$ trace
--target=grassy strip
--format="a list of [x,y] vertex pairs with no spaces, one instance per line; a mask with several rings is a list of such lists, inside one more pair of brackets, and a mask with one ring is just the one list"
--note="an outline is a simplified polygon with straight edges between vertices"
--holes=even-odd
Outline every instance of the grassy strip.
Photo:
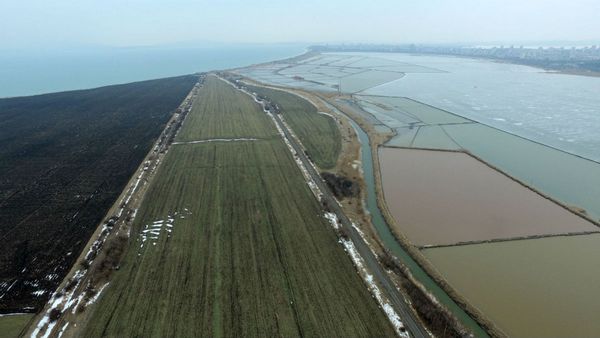
[[[264,114],[254,114],[248,113],[256,110],[256,104],[245,94],[237,90],[227,83],[213,78],[207,86],[200,91],[197,100],[200,104],[195,104],[176,139],[177,142],[187,142],[201,140],[221,138],[269,138],[278,137],[277,132],[270,124],[269,118]],[[253,115],[248,118],[248,114]]]
[[318,113],[316,107],[304,99],[295,95],[286,92],[268,88],[253,86],[249,86],[250,89],[260,95],[266,97],[281,108],[285,119],[298,137],[306,149],[310,158],[322,169],[329,169],[335,166],[341,150],[341,135],[335,121],[331,117]]
[[15,338],[19,336],[23,330],[27,325],[32,318],[34,314],[20,314],[18,315],[8,315],[0,316],[0,336],[6,338]]
[[[104,336],[220,336],[393,336],[393,330],[362,283],[328,223],[321,215],[322,211],[281,139],[276,137],[252,142],[217,142],[180,145],[171,148],[151,185],[134,224],[130,245],[120,269],[96,307],[83,333],[86,337]],[[191,115],[202,114],[212,127],[204,134],[192,128],[206,129],[205,124],[185,122],[189,134],[202,139],[218,137],[264,137],[276,129],[249,97],[233,95],[217,79],[208,78],[203,90],[214,94],[201,94]],[[155,239],[143,239],[143,231],[156,220],[167,220],[173,216],[171,233],[163,225]],[[236,135],[223,135],[227,128]],[[240,115],[235,107],[246,107]]]

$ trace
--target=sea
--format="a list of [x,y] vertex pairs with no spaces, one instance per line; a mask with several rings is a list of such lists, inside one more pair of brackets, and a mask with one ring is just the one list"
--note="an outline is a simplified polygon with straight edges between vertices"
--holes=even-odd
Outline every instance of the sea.
[[226,44],[205,46],[175,46],[116,48],[102,47],[57,49],[51,50],[1,50],[0,55],[0,98],[34,95],[38,94],[71,90],[93,88],[101,86],[189,74],[196,72],[234,68],[295,56],[303,53],[307,46],[299,44]]

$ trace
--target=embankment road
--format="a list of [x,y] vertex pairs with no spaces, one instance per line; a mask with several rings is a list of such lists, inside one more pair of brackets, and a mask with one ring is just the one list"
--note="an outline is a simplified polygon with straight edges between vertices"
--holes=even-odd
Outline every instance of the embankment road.
[[322,198],[328,205],[333,213],[335,213],[342,225],[348,230],[348,234],[353,243],[380,286],[384,291],[390,302],[399,315],[409,333],[413,337],[429,337],[431,336],[416,317],[410,306],[381,265],[363,238],[353,226],[350,220],[344,213],[341,207],[333,196],[330,190],[322,180],[320,175],[310,161],[304,152],[303,148],[287,127],[278,114],[273,114],[276,122],[284,133],[315,183],[323,194]]

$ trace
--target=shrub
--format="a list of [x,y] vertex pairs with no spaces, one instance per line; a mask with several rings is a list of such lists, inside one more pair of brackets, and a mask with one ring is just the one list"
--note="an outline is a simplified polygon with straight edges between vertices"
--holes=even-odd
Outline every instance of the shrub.
[[360,191],[360,187],[355,181],[351,180],[344,176],[340,176],[332,173],[327,172],[323,172],[321,175],[325,182],[333,193],[337,198],[354,197],[359,195]]
[[349,230],[345,227],[341,226],[337,229],[337,233],[339,237],[345,240],[349,240],[350,236],[349,235]]
[[58,320],[60,318],[62,314],[61,310],[57,308],[53,308],[50,312],[49,314],[49,318],[50,322],[54,322]]

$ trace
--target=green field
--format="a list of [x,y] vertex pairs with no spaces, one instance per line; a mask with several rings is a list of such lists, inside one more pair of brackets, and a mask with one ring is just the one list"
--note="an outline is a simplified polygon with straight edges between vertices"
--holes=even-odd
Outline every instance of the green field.
[[279,105],[287,122],[304,145],[312,160],[322,169],[329,169],[334,167],[341,149],[341,137],[340,132],[336,123],[331,117],[318,113],[316,107],[304,99],[292,94],[277,90],[261,87],[252,86],[250,89],[260,95],[267,97],[273,102]]
[[220,138],[268,138],[279,137],[277,131],[265,113],[256,114],[257,105],[248,95],[236,89],[225,82],[212,79],[209,85],[205,86],[198,95],[197,101],[193,107],[193,112],[187,118],[175,141],[181,142]]
[[21,314],[17,315],[8,315],[0,316],[0,338],[15,338],[19,336],[21,332],[25,327],[34,315],[32,314]]
[[[249,97],[235,94],[218,79],[209,77],[181,134],[182,139],[236,137],[260,138],[255,141],[221,142],[173,145],[151,185],[136,219],[126,257],[110,285],[98,302],[82,335],[87,337],[108,336],[326,336],[394,336],[394,331],[357,274],[349,258],[338,243],[336,235],[321,214],[319,203],[312,195],[285,144],[277,137],[264,138],[275,133],[275,127]],[[169,224],[149,236],[146,227],[159,220]],[[202,114],[205,125],[197,114]]]

